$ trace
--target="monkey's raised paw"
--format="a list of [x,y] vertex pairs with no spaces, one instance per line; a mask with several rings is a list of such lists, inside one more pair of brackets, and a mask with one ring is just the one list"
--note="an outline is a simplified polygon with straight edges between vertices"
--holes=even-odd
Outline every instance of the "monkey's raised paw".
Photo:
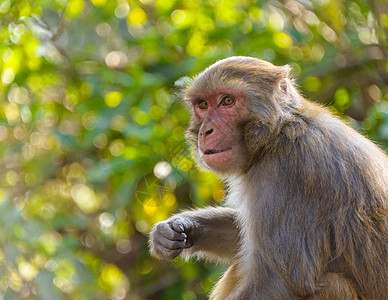
[[179,255],[185,248],[191,247],[192,244],[188,235],[191,229],[189,224],[183,219],[185,218],[176,217],[171,219],[157,223],[153,228],[150,234],[150,249],[152,254],[162,259],[169,260],[173,259]]

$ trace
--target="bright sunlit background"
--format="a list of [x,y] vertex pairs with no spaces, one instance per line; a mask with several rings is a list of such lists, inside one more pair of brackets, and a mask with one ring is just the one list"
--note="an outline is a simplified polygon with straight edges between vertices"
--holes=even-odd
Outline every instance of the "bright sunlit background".
[[222,185],[213,174],[197,171],[183,137],[189,118],[185,109],[175,96],[186,76],[193,76],[218,59],[234,55],[248,55],[265,59],[276,64],[290,64],[300,88],[307,97],[329,106],[355,128],[388,149],[388,2],[384,0],[282,0],[276,1],[177,0],[0,0],[0,299],[205,299],[224,267],[192,261],[185,263],[179,258],[169,263],[150,258],[147,247],[147,234],[154,223],[185,207],[215,205],[221,202],[224,194]]

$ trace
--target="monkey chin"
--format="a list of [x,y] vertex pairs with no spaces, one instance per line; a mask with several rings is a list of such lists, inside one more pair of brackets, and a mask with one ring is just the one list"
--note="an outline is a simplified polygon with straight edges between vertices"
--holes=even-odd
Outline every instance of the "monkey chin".
[[235,168],[236,164],[236,156],[238,153],[232,148],[227,149],[215,152],[207,150],[201,153],[201,160],[204,165],[209,169],[217,173],[229,173],[230,170]]

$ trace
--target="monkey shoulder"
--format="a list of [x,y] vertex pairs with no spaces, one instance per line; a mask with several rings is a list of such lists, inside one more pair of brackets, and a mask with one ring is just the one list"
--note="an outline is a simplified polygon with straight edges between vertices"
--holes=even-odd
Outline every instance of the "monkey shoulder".
[[332,191],[331,198],[342,197],[340,198],[357,199],[353,192],[363,190],[362,194],[379,194],[379,199],[387,195],[388,161],[386,154],[375,144],[350,127],[326,109],[318,106],[318,109],[301,111],[285,122],[280,132],[275,152],[281,173],[278,174],[280,183],[293,186],[298,186],[303,183],[303,190],[312,190],[311,194],[321,193],[325,195]]
[[[302,149],[307,149],[311,155],[317,152],[322,153],[324,157],[333,159],[345,157],[349,155],[354,159],[361,157],[366,157],[371,160],[382,159],[382,162],[387,162],[386,156],[380,148],[371,141],[345,123],[343,120],[336,116],[326,108],[316,104],[308,102],[304,108],[294,114],[283,123],[280,132],[280,141],[302,147],[294,150],[306,154]],[[358,162],[352,161],[352,165]],[[282,147],[287,146],[283,144]]]

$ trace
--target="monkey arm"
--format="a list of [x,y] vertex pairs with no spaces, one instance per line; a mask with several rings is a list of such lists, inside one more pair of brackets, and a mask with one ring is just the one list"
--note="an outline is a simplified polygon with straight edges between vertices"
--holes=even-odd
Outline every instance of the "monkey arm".
[[182,253],[183,257],[187,258],[193,255],[222,262],[232,263],[238,251],[239,243],[239,231],[235,223],[237,213],[234,209],[222,207],[209,207],[207,208],[183,212],[173,216],[167,220],[156,224],[150,234],[150,247],[153,254],[163,259],[172,259]]
[[180,215],[192,219],[194,222],[194,226],[192,232],[188,234],[188,246],[181,254],[186,258],[194,254],[200,257],[204,257],[221,262],[225,262],[230,263],[234,261],[239,248],[239,231],[236,225],[236,219],[237,211],[231,208],[221,207],[210,207],[193,211],[186,211]]

